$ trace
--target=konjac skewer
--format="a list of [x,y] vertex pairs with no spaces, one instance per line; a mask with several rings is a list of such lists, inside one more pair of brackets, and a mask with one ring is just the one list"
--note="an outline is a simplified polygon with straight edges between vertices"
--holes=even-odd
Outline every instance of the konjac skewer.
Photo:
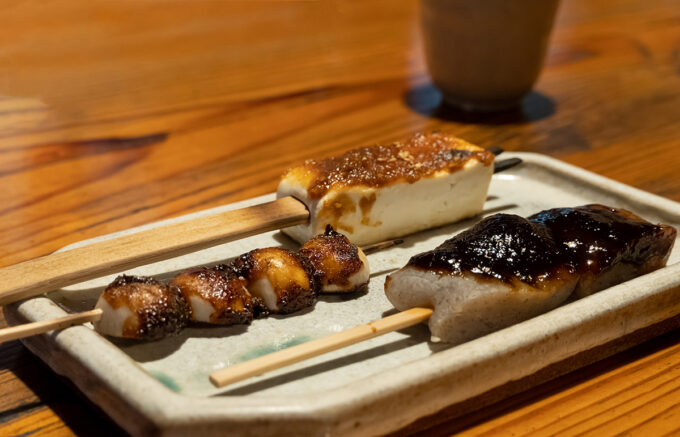
[[[121,275],[105,288],[97,301],[96,308],[85,317],[70,316],[65,320],[28,324],[23,331],[14,329],[10,332],[12,339],[21,338],[22,334],[32,335],[93,320],[96,331],[109,336],[145,340],[156,340],[179,331],[190,322],[221,325],[248,324],[255,318],[272,314],[287,314],[314,305],[320,292],[358,291],[366,288],[370,273],[368,262],[361,249],[350,243],[346,237],[329,227],[324,234],[311,239],[298,253],[286,249],[275,247],[254,250],[242,255],[229,264],[192,268],[178,274],[167,285],[149,277]],[[371,248],[389,247],[396,242],[383,242]],[[342,284],[344,288],[336,288],[334,284]],[[1,342],[5,331],[0,329]]]
[[[494,166],[492,153],[450,136],[442,134],[421,134],[403,143],[357,149],[335,159],[310,162],[291,171],[280,184],[276,201],[163,226],[53,254],[0,269],[0,305],[31,297],[66,286],[148,263],[156,262],[259,233],[300,225],[289,233],[301,242],[322,231],[327,223],[348,234],[355,243],[363,245],[396,237],[475,215],[481,210]],[[412,195],[417,204],[402,201]],[[315,197],[325,189],[329,190],[320,198]],[[359,165],[354,172],[351,167],[355,164]]]
[[431,335],[447,342],[458,343],[478,337],[550,310],[562,303],[574,292],[580,298],[664,266],[675,240],[676,230],[668,225],[654,225],[628,211],[599,205],[587,205],[574,208],[560,208],[544,211],[525,219],[516,215],[500,214],[488,218],[432,250],[412,257],[404,268],[388,276],[385,286],[386,296],[396,308],[402,311],[414,307],[427,307],[435,309],[429,323]]
[[432,250],[413,256],[405,267],[387,277],[385,284],[386,295],[394,307],[401,311],[415,307],[435,308],[429,323],[431,335],[446,342],[460,343],[540,314],[556,307],[567,299],[579,280],[571,265],[560,257],[560,246],[552,237],[547,229],[519,216],[507,214],[498,214],[488,218]]
[[406,266],[386,279],[385,288],[388,299],[401,312],[389,317],[214,372],[209,378],[215,386],[220,387],[368,339],[429,320],[430,332],[435,339],[455,343],[466,341],[540,314],[561,304],[572,294],[587,295],[665,266],[678,232],[670,226],[652,224],[625,210],[598,205],[587,205],[574,208],[561,208],[544,211],[526,219],[515,215],[499,214],[486,218],[472,228],[457,235],[433,250],[412,257]]

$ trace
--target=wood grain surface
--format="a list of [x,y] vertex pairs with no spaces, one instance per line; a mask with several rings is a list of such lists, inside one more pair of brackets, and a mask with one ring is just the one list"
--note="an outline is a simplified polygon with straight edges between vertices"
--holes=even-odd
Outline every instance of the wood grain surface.
[[[285,168],[306,158],[327,156],[360,145],[402,139],[415,131],[440,129],[484,146],[544,153],[636,187],[680,202],[680,0],[562,0],[543,75],[520,111],[476,117],[439,107],[440,95],[430,84],[423,58],[416,0],[316,1],[186,1],[164,0],[126,2],[61,0],[56,2],[8,1],[0,11],[0,265],[5,266],[43,255],[70,243],[134,226],[271,192]],[[430,434],[613,434],[660,435],[680,432],[680,332],[676,331],[471,414],[465,421],[453,420],[424,432]],[[0,345],[0,435],[120,435],[122,431],[93,406],[31,356],[17,341]]]

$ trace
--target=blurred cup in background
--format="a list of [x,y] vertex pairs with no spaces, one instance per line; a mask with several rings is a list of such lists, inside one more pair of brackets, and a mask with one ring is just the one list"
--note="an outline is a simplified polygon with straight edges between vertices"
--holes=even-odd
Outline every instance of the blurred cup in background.
[[421,0],[421,23],[428,68],[434,84],[442,92],[445,103],[469,111],[494,111],[507,109],[519,104],[523,96],[530,91],[541,70],[559,0]]

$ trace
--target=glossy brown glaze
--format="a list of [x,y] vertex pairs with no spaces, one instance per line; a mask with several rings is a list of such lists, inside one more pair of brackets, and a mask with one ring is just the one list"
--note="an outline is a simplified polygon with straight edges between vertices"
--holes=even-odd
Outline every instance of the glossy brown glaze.
[[289,250],[276,247],[257,249],[242,255],[234,261],[233,265],[239,275],[247,280],[247,287],[253,296],[261,298],[266,302],[264,295],[259,291],[258,286],[262,286],[263,282],[267,282],[275,295],[277,309],[267,304],[270,311],[281,314],[291,313],[313,305],[316,301],[320,290],[320,282],[316,271],[309,260]]
[[327,202],[318,214],[318,220],[324,223],[328,223],[335,229],[343,230],[351,234],[354,233],[354,227],[350,225],[345,224],[341,222],[342,217],[355,212],[356,210],[356,205],[350,196],[344,193],[340,193],[335,196],[332,202]]
[[114,310],[125,305],[134,315],[127,318],[123,326],[123,337],[147,340],[158,340],[170,334],[178,333],[187,323],[189,319],[189,308],[177,289],[168,286],[159,282],[153,278],[124,275],[120,275],[103,292],[102,297]]
[[[581,276],[577,290],[579,294],[589,294],[614,284],[655,270],[665,265],[676,237],[676,231],[672,226],[652,224],[629,211],[597,204],[582,206],[583,207],[550,209],[531,216],[529,220],[547,228],[560,246],[560,250]],[[597,279],[609,273],[614,276],[605,280]]]
[[470,229],[448,240],[433,250],[412,257],[408,265],[442,274],[460,275],[465,272],[510,283],[515,279],[539,287],[544,281],[574,275],[580,277],[576,290],[579,295],[585,295],[659,268],[665,265],[676,236],[676,229],[666,225],[654,225],[628,211],[600,205],[588,205],[574,208],[560,208],[543,211],[526,219],[516,215],[498,214],[486,218]]
[[[363,263],[359,256],[359,249],[344,235],[335,231],[332,226],[327,225],[325,233],[314,237],[301,246],[299,254],[308,259],[314,267],[318,273],[322,286],[335,285],[346,287],[351,285],[349,278],[363,268]],[[367,284],[360,284],[357,288],[364,288]]]
[[454,172],[460,169],[472,159],[491,166],[495,157],[492,153],[453,136],[441,133],[416,134],[406,142],[358,148],[347,152],[340,156],[319,160],[308,160],[302,166],[290,170],[286,176],[309,182],[307,186],[308,196],[313,199],[319,199],[332,188],[355,186],[380,187],[399,182],[413,183],[422,178],[430,176],[439,171]]
[[497,214],[486,218],[470,229],[463,232],[448,240],[433,250],[416,255],[409,260],[408,265],[442,274],[462,275],[464,273],[472,273],[484,278],[503,281],[509,283],[518,280],[540,288],[547,280],[573,273],[573,269],[564,262],[558,245],[553,239],[547,229],[520,216],[508,214]]
[[[209,323],[228,325],[233,324],[250,323],[255,314],[260,314],[261,303],[258,298],[254,300],[246,288],[247,281],[241,277],[230,266],[221,265],[213,267],[200,267],[188,270],[179,274],[173,278],[169,284],[172,287],[177,287],[186,301],[191,306],[192,297],[200,299],[210,304],[214,310],[210,317]],[[192,320],[197,321],[196,317],[192,313]]]

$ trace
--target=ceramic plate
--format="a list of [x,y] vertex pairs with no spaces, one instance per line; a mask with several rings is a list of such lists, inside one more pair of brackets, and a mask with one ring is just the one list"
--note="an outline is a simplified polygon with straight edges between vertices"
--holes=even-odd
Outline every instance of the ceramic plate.
[[[680,251],[677,242],[668,267],[559,308],[541,316],[459,346],[431,343],[426,325],[415,326],[217,390],[207,380],[214,370],[377,319],[394,311],[383,293],[384,276],[405,264],[411,255],[430,249],[479,220],[481,217],[409,236],[403,245],[368,256],[372,272],[368,293],[350,298],[324,295],[314,307],[292,315],[255,320],[250,326],[187,328],[178,336],[147,344],[104,338],[85,325],[25,340],[25,344],[57,372],[67,377],[124,428],[134,434],[158,432],[168,435],[218,435],[228,430],[231,435],[376,435],[399,429],[419,418],[531,374],[568,357],[606,343],[680,313]],[[483,216],[501,212],[529,215],[544,209],[596,202],[629,209],[649,220],[680,227],[680,205],[540,155],[508,152],[504,157],[520,156],[525,162],[512,170],[494,175]],[[63,316],[67,311],[91,310],[102,288],[115,277],[104,277],[4,308],[7,320],[13,323]],[[186,267],[223,262],[256,247],[279,246],[294,248],[294,243],[279,232],[271,232],[127,271],[134,274],[168,278]],[[274,194],[78,243],[74,247],[160,225],[272,200]]]

